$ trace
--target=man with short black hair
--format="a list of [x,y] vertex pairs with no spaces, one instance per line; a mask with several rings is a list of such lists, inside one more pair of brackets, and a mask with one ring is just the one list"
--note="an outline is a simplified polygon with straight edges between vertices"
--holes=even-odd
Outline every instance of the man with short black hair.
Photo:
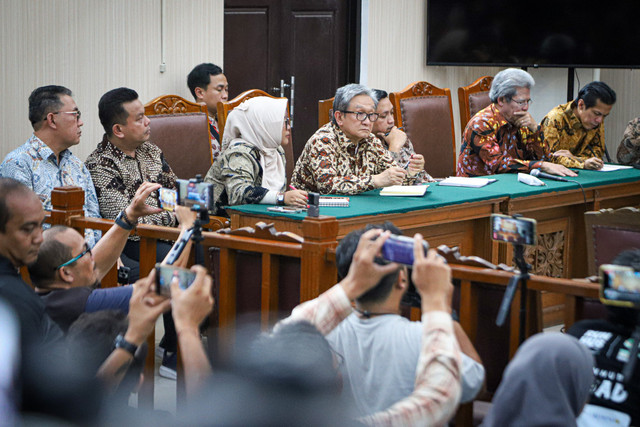
[[[80,142],[82,122],[81,114],[72,97],[72,93],[67,87],[50,85],[37,88],[29,95],[29,116],[34,132],[27,142],[8,154],[0,166],[0,176],[16,179],[32,189],[39,197],[46,211],[52,211],[51,192],[54,188],[68,185],[81,187],[84,191],[85,197],[84,211],[86,216],[100,218],[98,201],[90,173],[81,160],[71,153],[70,148]],[[100,232],[87,230],[85,234],[89,245],[93,247],[100,237]]]
[[11,178],[0,178],[0,296],[11,305],[18,317],[21,333],[23,348],[40,344],[49,344],[59,341],[62,337],[62,333],[58,326],[46,315],[44,305],[37,297],[33,291],[22,279],[19,272],[19,268],[35,261],[42,241],[42,227],[45,217],[41,202],[34,192],[21,183]]
[[[416,364],[420,354],[423,327],[422,322],[412,322],[400,315],[402,299],[409,287],[409,270],[403,266],[396,271],[382,278],[377,285],[355,300],[355,311],[326,336],[334,350],[345,358],[342,368],[346,378],[344,393],[352,395],[359,415],[364,416],[381,411],[413,393],[416,377]],[[459,324],[454,321],[454,331],[462,352],[461,382],[462,388],[461,403],[473,400],[484,384],[484,368],[478,354]],[[341,241],[336,250],[336,260],[339,277],[345,277],[348,273],[360,238],[367,230],[374,229],[388,230],[397,235],[402,233],[392,224],[388,222],[381,225],[370,225],[365,228],[351,232]],[[376,258],[376,263],[385,264],[380,258]]]
[[535,84],[533,77],[525,71],[513,68],[500,71],[493,79],[489,95],[491,104],[474,115],[465,128],[456,171],[457,176],[471,177],[513,172],[528,172],[537,168],[546,173],[562,176],[576,176],[577,174],[564,166],[552,163],[549,148],[536,121],[528,110],[531,102],[531,90]]
[[[166,188],[176,189],[176,177],[159,147],[149,142],[150,136],[150,120],[145,114],[144,107],[138,96],[137,92],[129,88],[121,87],[107,92],[101,98],[98,105],[100,121],[105,131],[103,139],[86,160],[86,165],[92,176],[100,204],[100,212],[104,218],[115,220],[127,207],[143,182],[157,183]],[[173,212],[158,210],[158,212],[139,218],[140,223],[173,227],[177,225],[177,218]],[[164,315],[165,337],[161,345],[165,350],[165,354],[176,355],[177,342],[171,316],[168,312]],[[140,236],[130,236],[123,253],[123,262],[135,267],[140,259]],[[161,262],[173,246],[170,242],[158,241],[156,247],[156,261]],[[176,379],[175,357],[165,358],[165,368],[160,371],[161,375]],[[160,203],[157,193],[151,193],[146,199],[146,204],[154,208],[160,208]],[[125,215],[120,218],[133,228],[138,222],[133,218],[129,218]]]
[[203,63],[196,66],[189,74],[187,78],[187,85],[196,102],[207,105],[208,111],[213,157],[214,161],[220,153],[221,148],[220,145],[221,137],[218,130],[217,121],[218,114],[217,107],[218,102],[223,102],[228,100],[229,86],[225,75],[220,67],[211,63]]
[[603,160],[605,153],[604,120],[609,114],[616,101],[616,93],[606,83],[597,81],[586,85],[580,90],[576,99],[568,103],[559,105],[550,111],[541,122],[541,129],[553,155],[553,161],[567,167],[585,169],[600,170],[604,165]]

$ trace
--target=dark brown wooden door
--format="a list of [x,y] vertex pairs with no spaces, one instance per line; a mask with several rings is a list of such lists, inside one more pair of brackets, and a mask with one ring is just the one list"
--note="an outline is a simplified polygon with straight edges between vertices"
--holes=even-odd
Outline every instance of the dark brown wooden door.
[[225,0],[224,59],[224,70],[230,85],[230,99],[249,89],[261,89],[276,96],[280,96],[282,87],[284,96],[289,97],[293,112],[293,141],[294,157],[298,157],[308,139],[317,129],[317,106],[318,100],[332,97],[338,87],[357,80],[359,57],[359,24],[360,0]]

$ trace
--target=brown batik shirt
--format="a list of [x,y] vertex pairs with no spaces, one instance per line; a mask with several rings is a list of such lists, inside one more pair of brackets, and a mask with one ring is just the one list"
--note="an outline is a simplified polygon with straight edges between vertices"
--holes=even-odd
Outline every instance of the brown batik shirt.
[[578,117],[574,114],[575,100],[558,106],[549,112],[541,122],[541,126],[545,140],[549,146],[551,152],[562,150],[568,150],[574,157],[560,156],[554,156],[552,160],[566,167],[584,169],[584,162],[588,159],[594,157],[602,159],[605,151],[604,124],[602,123],[596,128],[589,130],[585,129]]
[[[316,131],[306,144],[304,149],[297,162],[292,177],[292,185],[301,190],[317,192],[321,194],[355,194],[374,189],[373,175],[379,174],[390,168],[398,166],[380,140],[372,134],[357,143],[353,142],[334,123],[328,123]],[[411,184],[415,182],[415,177],[406,176],[403,184]]]
[[[129,205],[140,185],[144,182],[158,183],[167,188],[175,189],[177,178],[166,161],[159,147],[149,142],[145,142],[136,149],[134,157],[127,155],[107,139],[106,135],[87,159],[85,163],[92,176],[97,195],[102,217],[106,219],[113,219]],[[145,216],[140,218],[140,223],[146,224],[168,226],[177,226],[177,221],[175,215],[167,210],[160,213]],[[153,192],[145,201],[149,206],[160,207],[157,192]],[[137,241],[137,236],[133,236]]]

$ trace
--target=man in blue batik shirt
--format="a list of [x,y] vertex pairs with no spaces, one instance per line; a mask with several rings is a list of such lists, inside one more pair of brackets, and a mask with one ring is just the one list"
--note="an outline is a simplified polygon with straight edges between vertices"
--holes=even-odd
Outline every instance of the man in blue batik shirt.
[[[36,193],[42,202],[45,210],[51,211],[51,192],[53,188],[68,185],[81,187],[85,194],[85,216],[100,218],[98,201],[90,173],[79,158],[72,154],[69,147],[79,144],[82,124],[81,114],[72,97],[72,92],[65,87],[52,85],[36,88],[29,97],[29,116],[34,132],[27,142],[8,154],[0,166],[0,176],[12,178],[22,182]],[[88,244],[92,247],[100,237],[100,232],[88,230],[85,234]]]

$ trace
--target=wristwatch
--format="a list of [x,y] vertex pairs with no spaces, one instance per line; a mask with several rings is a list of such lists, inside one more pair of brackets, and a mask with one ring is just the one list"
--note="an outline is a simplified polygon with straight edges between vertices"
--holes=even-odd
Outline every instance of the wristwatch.
[[120,348],[128,352],[133,356],[134,356],[138,348],[139,347],[125,340],[123,334],[119,334],[116,338],[114,343],[115,349]]
[[126,217],[125,211],[121,211],[116,218],[115,221],[116,224],[125,230],[129,231],[133,229],[134,228],[136,224],[132,224],[130,220]]
[[284,205],[285,195],[283,192],[278,192],[276,198],[276,205],[281,206],[283,206]]

